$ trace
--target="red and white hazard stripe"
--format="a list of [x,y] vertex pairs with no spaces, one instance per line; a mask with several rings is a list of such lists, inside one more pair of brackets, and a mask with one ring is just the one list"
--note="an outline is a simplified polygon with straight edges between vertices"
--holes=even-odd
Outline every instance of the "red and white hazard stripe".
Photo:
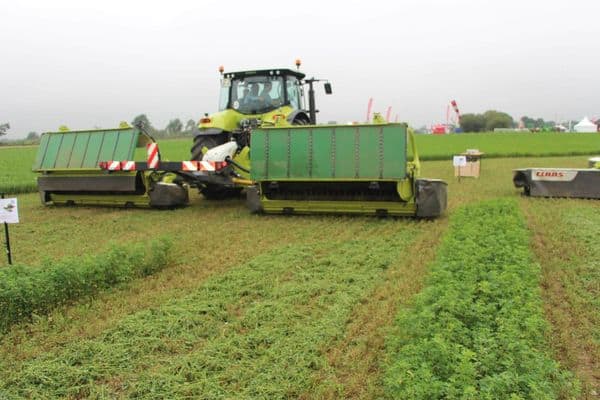
[[158,151],[158,147],[157,143],[149,143],[147,146],[147,164],[149,169],[155,169],[158,167],[159,159]]
[[121,164],[121,170],[126,171],[135,171],[136,169],[136,165],[135,161],[122,161]]
[[182,165],[181,169],[184,171],[215,171],[223,168],[227,166],[227,161],[182,161]]
[[[228,166],[228,162],[227,161],[181,161],[180,171],[217,171]],[[104,170],[115,171],[134,171],[138,170],[143,171],[149,169],[156,169],[152,167],[147,162],[146,166],[140,165],[134,161],[103,161],[98,163],[98,167]],[[161,166],[167,168],[166,171],[177,172],[171,168],[174,168],[174,163],[165,163]]]
[[117,171],[121,169],[121,163],[118,161],[109,161],[108,163],[107,161],[106,169],[110,171]]
[[182,165],[181,169],[184,171],[198,171],[198,162],[196,161],[182,161]]
[[204,171],[215,171],[215,162],[207,161],[199,161],[199,170]]

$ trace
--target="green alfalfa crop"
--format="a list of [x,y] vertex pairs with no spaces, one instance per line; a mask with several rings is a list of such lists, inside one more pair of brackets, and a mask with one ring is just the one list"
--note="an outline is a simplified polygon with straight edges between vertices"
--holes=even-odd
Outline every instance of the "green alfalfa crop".
[[0,270],[0,332],[6,332],[11,325],[29,319],[34,315],[43,315],[60,305],[92,295],[96,292],[136,278],[149,275],[165,267],[168,262],[171,243],[167,238],[152,243],[149,247],[142,244],[128,246],[114,245],[105,253],[99,255],[65,259],[55,262],[49,261],[46,265],[39,267],[17,265]]
[[452,216],[450,228],[437,255],[427,286],[416,298],[412,309],[401,311],[396,322],[396,330],[388,339],[388,361],[385,379],[385,391],[390,398],[431,399],[451,398],[472,399],[548,399],[573,397],[577,391],[577,384],[569,373],[563,370],[548,354],[545,339],[547,324],[543,315],[539,286],[540,267],[533,262],[529,247],[529,235],[515,201],[496,200],[464,208]]
[[298,398],[312,389],[314,372],[329,368],[325,351],[330,343],[343,335],[351,312],[384,278],[388,268],[393,268],[399,256],[406,253],[418,227],[413,221],[365,221],[363,228],[356,238],[343,241],[324,240],[316,244],[292,243],[264,253],[209,279],[184,296],[176,297],[157,307],[147,308],[124,318],[97,336],[73,341],[0,373],[0,395],[40,398],[227,398]]

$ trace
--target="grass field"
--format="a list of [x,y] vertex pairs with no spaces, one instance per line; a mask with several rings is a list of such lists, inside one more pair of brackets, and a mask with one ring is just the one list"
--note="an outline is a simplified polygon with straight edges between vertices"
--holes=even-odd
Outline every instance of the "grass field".
[[0,146],[0,192],[4,192],[8,194],[32,192],[37,190],[36,176],[31,170],[33,164],[37,153],[37,146],[26,146],[10,147]]
[[427,160],[436,160],[449,159],[454,154],[458,154],[468,149],[478,149],[483,152],[487,158],[504,157],[528,157],[572,155],[600,154],[600,134],[596,133],[575,134],[565,133],[474,133],[443,135],[417,135],[416,139],[420,155]]
[[[173,242],[168,266],[155,273],[98,290],[91,296],[33,316],[33,320],[15,325],[0,338],[0,398],[326,398],[433,398],[426,390],[443,387],[445,398],[484,398],[489,393],[524,398],[597,398],[592,394],[599,391],[598,245],[600,202],[582,200],[521,198],[511,184],[512,168],[550,166],[586,167],[587,155],[568,157],[496,158],[483,161],[481,179],[454,179],[451,160],[423,162],[423,175],[449,181],[449,209],[447,215],[434,221],[335,216],[250,216],[241,200],[209,202],[192,193],[190,207],[167,211],[126,209],[41,207],[37,194],[19,194],[21,224],[10,226],[14,260],[31,268],[44,268],[48,261],[108,252],[115,240],[126,246],[167,235]],[[442,350],[452,349],[446,371],[413,368],[414,360],[436,362],[445,352],[421,354],[423,340],[431,340]],[[161,143],[164,158],[187,157],[187,139]],[[397,379],[402,374],[425,374],[440,385]],[[433,155],[438,137],[420,136],[426,151]],[[600,137],[589,135],[586,142],[563,147],[582,151]],[[471,142],[460,144],[460,151],[474,147],[491,154],[495,150]],[[476,299],[480,316],[463,312],[471,300]],[[9,268],[2,257],[0,268]]]

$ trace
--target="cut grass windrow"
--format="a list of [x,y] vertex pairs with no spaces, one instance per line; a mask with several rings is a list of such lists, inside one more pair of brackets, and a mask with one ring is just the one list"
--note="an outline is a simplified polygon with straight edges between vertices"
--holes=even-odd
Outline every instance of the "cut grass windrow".
[[149,275],[165,267],[168,261],[168,253],[171,245],[169,240],[163,239],[152,243],[148,250],[146,245],[128,246],[114,246],[107,252],[98,256],[66,259],[58,262],[50,262],[42,267],[36,267],[17,265],[0,269],[0,333],[7,331],[11,325],[28,320],[34,315],[43,315],[60,305],[91,295],[100,290],[140,277]]
[[420,224],[417,236],[410,246],[410,254],[399,257],[386,271],[384,280],[363,297],[348,319],[344,336],[324,349],[327,355],[328,363],[332,367],[316,371],[315,378],[317,388],[302,395],[300,399],[383,399],[382,371],[380,367],[385,357],[385,340],[399,308],[411,303],[413,296],[421,290],[429,266],[433,260],[442,235],[447,227],[447,219],[439,219]]
[[574,371],[582,382],[584,398],[594,398],[600,391],[600,245],[597,238],[600,231],[600,209],[595,201],[583,200],[549,199],[522,199],[521,204],[528,218],[529,225],[534,233],[534,250],[542,266],[543,274],[542,288],[546,314],[552,327],[551,344],[560,361]]
[[330,343],[343,337],[348,317],[360,299],[384,279],[386,269],[407,251],[407,246],[413,239],[419,223],[411,221],[379,221],[352,240],[340,242],[330,240],[314,246],[290,245],[261,256],[208,281],[188,296],[174,300],[160,307],[134,314],[96,338],[66,345],[62,350],[45,354],[21,364],[11,371],[0,372],[2,388],[7,396],[48,398],[57,397],[111,397],[120,396],[146,398],[295,398],[311,389],[313,373],[329,366],[323,350]]
[[[600,343],[600,243],[598,239],[598,232],[600,232],[600,216],[598,207],[579,207],[569,209],[564,216],[568,230],[585,251],[579,263],[573,266],[573,270],[565,284],[567,288],[573,297],[573,301],[578,301],[577,308],[585,313],[583,317],[587,329],[595,344],[596,364],[600,363],[600,354],[598,350]],[[596,370],[596,375],[600,371]]]
[[473,399],[540,399],[569,398],[577,393],[577,384],[572,376],[549,357],[545,339],[548,325],[543,316],[539,285],[540,269],[533,261],[529,247],[530,237],[515,201],[495,200],[460,209],[451,218],[450,228],[442,242],[425,289],[417,296],[413,307],[400,313],[396,322],[397,331],[389,337],[389,356],[385,382],[387,397],[397,399],[433,399],[450,398]]

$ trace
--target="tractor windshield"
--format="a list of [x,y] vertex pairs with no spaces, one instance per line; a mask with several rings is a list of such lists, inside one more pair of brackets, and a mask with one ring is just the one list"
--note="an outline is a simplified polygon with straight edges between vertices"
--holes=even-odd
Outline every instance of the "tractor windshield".
[[223,78],[222,83],[220,105],[220,111],[231,108],[243,114],[262,114],[273,110],[285,104],[285,100],[283,78],[280,76],[252,76],[241,78]]

